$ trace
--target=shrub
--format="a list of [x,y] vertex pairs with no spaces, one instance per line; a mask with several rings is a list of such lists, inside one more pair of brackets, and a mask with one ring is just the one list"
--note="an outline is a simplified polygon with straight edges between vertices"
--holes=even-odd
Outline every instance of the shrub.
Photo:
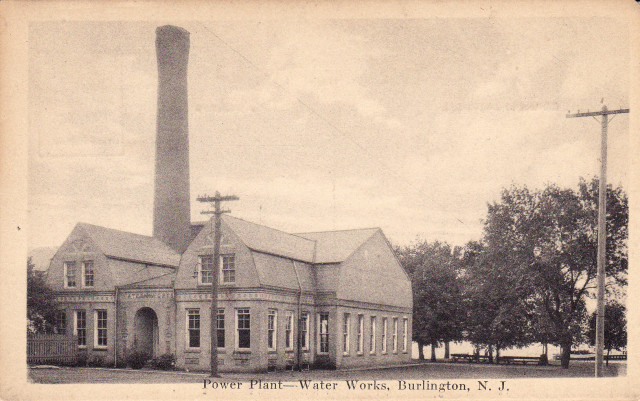
[[167,370],[173,370],[175,367],[175,355],[168,353],[156,358],[152,359],[152,365],[154,369]]
[[92,355],[88,360],[86,364],[87,366],[92,367],[102,367],[106,366],[105,362],[103,357],[95,355]]
[[77,355],[75,366],[82,367],[86,367],[88,362],[88,357],[86,353],[82,353]]
[[133,369],[140,369],[145,365],[147,361],[149,361],[150,357],[148,354],[140,352],[132,352],[127,358],[127,365],[131,367]]

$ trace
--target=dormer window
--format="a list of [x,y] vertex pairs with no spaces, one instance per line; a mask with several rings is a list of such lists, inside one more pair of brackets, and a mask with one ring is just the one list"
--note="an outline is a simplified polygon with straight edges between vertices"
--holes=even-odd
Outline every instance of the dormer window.
[[83,287],[93,287],[94,285],[94,274],[93,261],[85,261],[82,263],[83,277]]
[[76,287],[75,266],[75,262],[65,262],[64,265],[64,287],[67,288],[71,288]]

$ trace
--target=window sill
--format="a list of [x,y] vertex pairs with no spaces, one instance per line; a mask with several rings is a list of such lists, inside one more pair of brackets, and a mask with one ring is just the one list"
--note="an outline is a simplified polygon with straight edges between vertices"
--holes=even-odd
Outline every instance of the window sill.
[[94,346],[93,349],[95,351],[107,351],[108,349],[108,347],[106,346]]
[[363,352],[359,352],[358,351],[357,356],[362,356],[365,354]]
[[233,354],[251,354],[251,350],[249,349],[235,349],[233,352]]
[[350,353],[343,353],[343,357],[350,357]]
[[285,349],[285,352],[288,353],[293,353],[294,351],[294,349],[293,348],[292,348]]
[[85,345],[78,345],[78,349],[85,349],[88,347]]
[[268,353],[271,354],[276,354],[277,352],[277,350],[275,349],[268,349]]
[[201,353],[200,348],[186,348],[185,351],[185,353]]

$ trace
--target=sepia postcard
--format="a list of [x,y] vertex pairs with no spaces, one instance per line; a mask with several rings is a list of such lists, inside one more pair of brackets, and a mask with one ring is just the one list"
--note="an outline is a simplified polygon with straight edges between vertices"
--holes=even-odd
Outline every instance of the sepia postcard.
[[637,222],[639,127],[638,117],[640,5],[634,1],[433,1],[389,2],[152,2],[12,1],[0,3],[0,158],[2,302],[0,332],[0,390],[2,399],[469,399],[638,399]]

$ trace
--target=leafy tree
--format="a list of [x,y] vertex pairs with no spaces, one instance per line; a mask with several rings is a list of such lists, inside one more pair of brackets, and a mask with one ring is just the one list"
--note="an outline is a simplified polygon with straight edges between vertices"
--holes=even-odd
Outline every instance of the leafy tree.
[[[606,362],[608,366],[608,357],[612,349],[620,349],[626,347],[627,343],[626,312],[625,306],[615,301],[611,301],[606,304],[605,309],[604,342],[604,347],[607,351],[607,357]],[[589,317],[589,327],[587,333],[590,345],[595,345],[596,329],[596,311]]]
[[489,350],[489,355],[493,357],[493,348],[498,358],[501,349],[515,346],[519,347],[524,346],[532,342],[530,323],[532,319],[532,303],[530,299],[531,289],[526,275],[519,272],[508,254],[500,252],[497,245],[478,242],[470,242],[465,248],[465,255],[463,259],[465,285],[464,299],[467,316],[465,323],[465,328],[469,333],[468,340],[477,345],[485,345]]
[[[597,221],[598,180],[589,182],[581,180],[577,191],[549,185],[542,191],[531,192],[525,187],[513,186],[503,191],[500,201],[489,205],[484,237],[485,253],[476,269],[485,280],[504,296],[499,302],[515,302],[506,313],[517,313],[518,317],[510,316],[510,323],[521,324],[523,316],[527,316],[527,332],[508,332],[512,340],[527,342],[527,336],[559,345],[562,349],[562,366],[568,368],[571,346],[582,341],[582,328],[586,320],[585,298],[591,295],[596,283]],[[628,207],[626,195],[621,188],[609,188],[607,194],[607,260],[606,269],[610,287],[626,284]],[[489,306],[499,304],[488,302]],[[491,316],[486,316],[486,323]]]
[[437,242],[430,243],[423,241],[407,247],[396,249],[399,260],[411,276],[412,282],[414,303],[413,324],[413,336],[418,345],[420,359],[424,359],[423,348],[427,344],[431,345],[431,360],[436,361],[435,349],[440,343],[461,340],[461,327],[463,319],[463,310],[460,300],[462,288],[460,282],[458,271],[459,249],[453,249],[446,243]]
[[30,256],[27,261],[27,331],[33,333],[50,332],[54,324],[56,309],[53,292],[46,284],[43,275],[35,270]]

